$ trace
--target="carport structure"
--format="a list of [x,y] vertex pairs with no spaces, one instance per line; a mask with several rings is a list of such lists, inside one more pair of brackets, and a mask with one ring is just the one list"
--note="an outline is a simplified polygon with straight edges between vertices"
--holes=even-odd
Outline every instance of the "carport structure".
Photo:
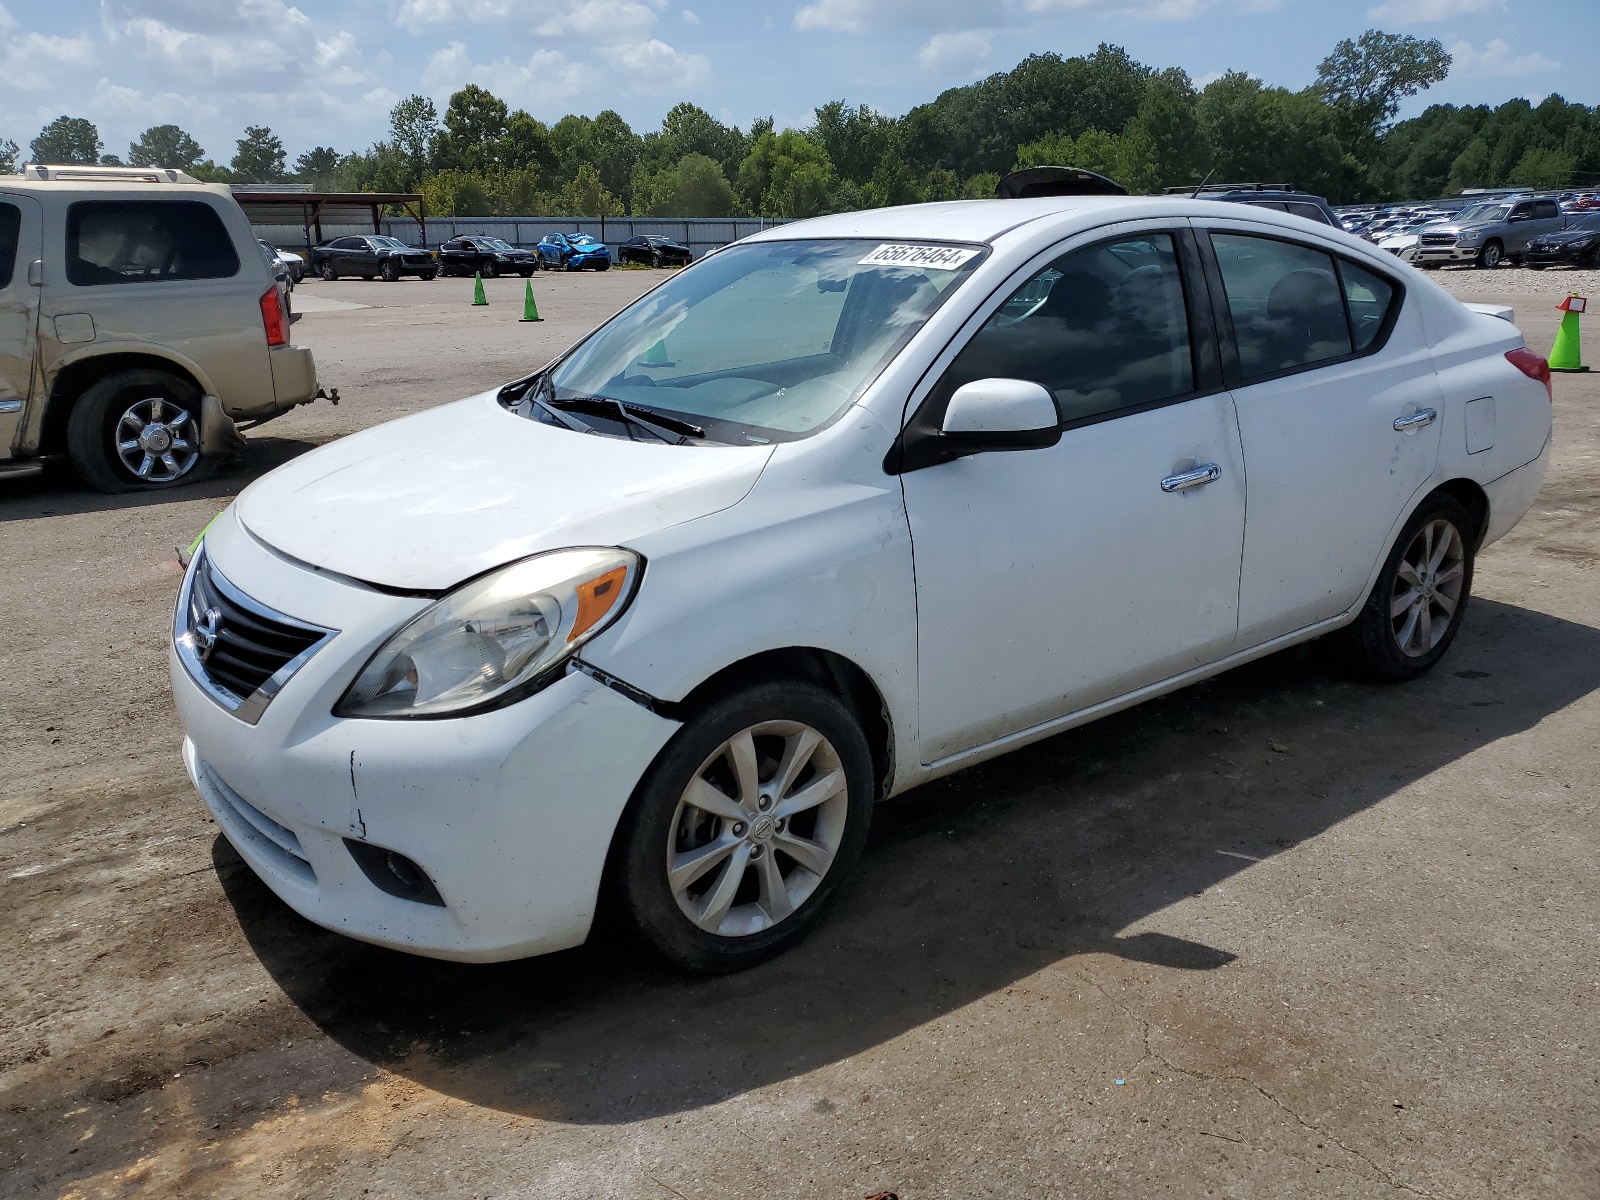
[[282,226],[298,224],[304,229],[307,247],[324,242],[323,223],[346,226],[370,221],[373,233],[381,234],[382,210],[390,206],[400,207],[418,222],[422,243],[426,246],[426,216],[421,194],[376,192],[338,193],[293,192],[278,190],[239,188],[232,193],[253,226]]

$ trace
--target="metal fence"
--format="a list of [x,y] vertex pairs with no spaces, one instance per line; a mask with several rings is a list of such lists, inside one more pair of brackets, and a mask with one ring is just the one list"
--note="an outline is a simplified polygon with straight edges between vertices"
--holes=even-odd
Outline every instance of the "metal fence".
[[[521,216],[511,217],[429,217],[426,221],[426,244],[432,248],[459,235],[481,234],[497,237],[511,244],[530,248],[547,234],[585,232],[614,247],[640,234],[666,236],[688,247],[697,258],[711,250],[787,221],[781,218],[672,218],[610,217],[600,218]],[[285,249],[305,245],[306,234],[302,225],[260,225],[255,225],[256,236]],[[411,245],[423,245],[423,232],[415,218],[387,217],[382,219],[383,232]],[[324,238],[372,233],[368,225],[337,225],[323,222]]]

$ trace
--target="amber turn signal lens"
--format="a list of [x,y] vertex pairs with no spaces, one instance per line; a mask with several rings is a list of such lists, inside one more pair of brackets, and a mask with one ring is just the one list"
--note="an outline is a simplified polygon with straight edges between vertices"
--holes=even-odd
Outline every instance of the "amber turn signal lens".
[[627,567],[619,567],[577,586],[578,608],[576,619],[567,640],[574,641],[590,629],[606,615],[622,596],[627,573]]

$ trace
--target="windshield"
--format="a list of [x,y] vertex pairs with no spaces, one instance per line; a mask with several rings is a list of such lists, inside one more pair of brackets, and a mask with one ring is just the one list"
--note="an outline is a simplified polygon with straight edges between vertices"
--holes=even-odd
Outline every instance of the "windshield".
[[508,251],[514,248],[503,240],[496,238],[477,238],[479,247],[499,251]]
[[1504,220],[1509,214],[1510,210],[1507,205],[1479,204],[1470,207],[1462,211],[1456,219],[1460,223],[1497,221]]
[[406,249],[406,245],[393,237],[382,236],[369,239],[373,245],[377,247],[392,249]]
[[713,440],[738,444],[795,439],[815,431],[846,406],[981,260],[984,251],[970,247],[887,245],[855,240],[766,242],[737,245],[709,257],[645,295],[583,343],[539,382],[539,393],[553,404],[599,397],[695,423]]
[[583,245],[594,244],[595,240],[590,235],[584,234],[578,234],[576,235],[569,235],[568,242],[573,245]]

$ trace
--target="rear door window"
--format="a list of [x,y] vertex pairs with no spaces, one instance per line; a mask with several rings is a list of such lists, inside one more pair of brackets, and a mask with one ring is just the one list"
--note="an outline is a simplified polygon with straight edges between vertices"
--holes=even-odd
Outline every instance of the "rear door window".
[[1559,206],[1555,200],[1541,200],[1534,203],[1534,215],[1536,219],[1553,219],[1560,216]]
[[240,259],[218,213],[203,201],[85,201],[72,204],[67,212],[66,263],[68,282],[81,286],[109,284],[229,278],[239,273]]
[[1320,207],[1312,203],[1291,201],[1286,203],[1288,211],[1295,215],[1325,224],[1329,223],[1326,216]]
[[1302,245],[1251,235],[1212,233],[1211,238],[1222,276],[1227,303],[1233,324],[1242,374],[1246,381],[1352,354],[1352,340],[1346,317],[1342,287],[1331,255]]
[[945,393],[974,380],[993,377],[1023,379],[1041,384],[1053,395],[1062,424],[1071,424],[1174,399],[1194,391],[1193,364],[1183,286],[1173,236],[1153,232],[1072,251],[1056,260],[1016,290],[963,349],[941,383]]
[[8,203],[0,203],[0,289],[8,288],[13,277],[19,243],[21,214],[18,206]]

